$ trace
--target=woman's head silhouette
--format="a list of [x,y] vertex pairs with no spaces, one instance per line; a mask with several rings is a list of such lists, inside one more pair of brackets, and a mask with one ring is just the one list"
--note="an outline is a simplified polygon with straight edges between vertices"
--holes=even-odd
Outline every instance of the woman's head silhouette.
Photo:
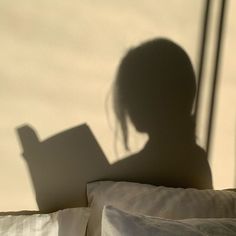
[[125,147],[128,148],[127,140],[128,138],[127,119],[129,118],[138,131],[148,133],[149,137],[170,137],[179,132],[189,134],[194,138],[194,127],[191,114],[194,100],[196,87],[194,70],[190,60],[187,54],[180,46],[168,39],[159,38],[146,42],[129,50],[122,60],[118,69],[117,76],[114,85],[114,107],[115,113],[120,124],[124,139]]

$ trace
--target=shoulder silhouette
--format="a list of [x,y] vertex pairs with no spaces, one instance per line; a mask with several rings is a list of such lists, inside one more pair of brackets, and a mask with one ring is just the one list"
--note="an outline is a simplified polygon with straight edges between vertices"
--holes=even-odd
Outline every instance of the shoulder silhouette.
[[131,156],[130,157],[115,164],[114,168],[121,168],[123,165],[130,177],[139,175],[140,180],[162,185],[176,187],[212,188],[212,180],[210,168],[207,160],[205,151],[195,143],[195,124],[192,115],[192,109],[195,96],[196,86],[194,70],[188,55],[179,45],[168,39],[163,38],[159,38],[144,43],[137,47],[130,49],[121,61],[114,85],[114,109],[123,134],[124,144],[128,150],[128,129],[127,120],[130,119],[137,131],[147,133],[149,137],[149,141],[141,152]]

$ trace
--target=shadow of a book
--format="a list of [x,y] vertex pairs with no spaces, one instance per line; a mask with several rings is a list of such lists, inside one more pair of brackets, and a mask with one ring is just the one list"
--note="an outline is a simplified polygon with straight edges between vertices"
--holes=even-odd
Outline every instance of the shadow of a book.
[[16,128],[23,151],[23,156],[25,159],[30,172],[36,196],[36,199],[40,212],[51,212],[60,209],[71,207],[85,206],[87,205],[86,194],[86,184],[92,181],[99,180],[104,178],[109,167],[109,163],[91,131],[87,125],[83,124],[60,133],[42,141],[39,140],[37,135],[33,128],[27,125]]

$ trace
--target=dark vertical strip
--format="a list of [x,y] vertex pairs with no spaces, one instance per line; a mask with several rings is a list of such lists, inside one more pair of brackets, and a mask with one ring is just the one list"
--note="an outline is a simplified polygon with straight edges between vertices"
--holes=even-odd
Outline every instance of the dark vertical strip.
[[[236,149],[235,147],[234,149],[235,153],[234,166],[234,187],[236,187]],[[234,144],[236,148],[236,136],[235,137],[235,141],[234,139],[235,143]],[[236,121],[235,123],[235,134],[236,132]]]
[[206,0],[204,8],[204,10],[205,8],[203,21],[202,28],[201,42],[200,46],[198,67],[197,82],[197,90],[195,103],[195,107],[194,116],[196,122],[198,117],[199,103],[199,99],[201,94],[202,80],[202,76],[204,67],[206,46],[208,30],[209,20],[209,13],[211,4],[211,0]]
[[215,61],[213,74],[212,81],[211,97],[210,104],[210,110],[208,124],[207,144],[206,146],[207,154],[208,159],[209,157],[210,149],[213,123],[214,111],[215,105],[215,101],[217,89],[218,81],[218,75],[219,67],[221,52],[222,39],[223,35],[224,24],[225,12],[227,0],[223,0],[221,2],[221,6],[220,17],[219,19],[217,40],[215,54]]

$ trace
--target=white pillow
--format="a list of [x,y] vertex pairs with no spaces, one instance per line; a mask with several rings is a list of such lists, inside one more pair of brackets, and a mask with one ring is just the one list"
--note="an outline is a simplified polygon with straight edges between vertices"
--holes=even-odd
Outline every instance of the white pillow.
[[47,214],[21,215],[17,216],[8,215],[6,216],[0,216],[0,235],[19,236],[43,236],[41,235],[50,236],[75,236],[73,235],[84,236],[86,233],[86,229],[88,220],[90,213],[89,208],[71,208],[69,209],[61,210],[53,213]]
[[144,184],[124,182],[101,181],[88,184],[87,187],[88,203],[91,208],[91,216],[88,223],[88,235],[93,236],[100,236],[101,230],[101,226],[102,210],[105,205],[111,205],[120,209],[125,210],[131,213],[138,213],[146,215],[155,216],[173,219],[196,218],[231,218],[236,217],[236,193],[231,191],[209,190],[205,190],[189,189],[160,187]]
[[111,206],[106,206],[108,207],[104,207],[102,219],[102,236],[119,236],[142,235],[147,235],[152,236],[156,235],[167,236],[228,236],[236,236],[236,218],[232,219],[232,218],[225,219],[227,218],[209,219],[211,218],[203,219],[194,219],[178,220],[180,221],[153,217],[142,215],[138,215],[130,214],[126,212],[119,210]]

